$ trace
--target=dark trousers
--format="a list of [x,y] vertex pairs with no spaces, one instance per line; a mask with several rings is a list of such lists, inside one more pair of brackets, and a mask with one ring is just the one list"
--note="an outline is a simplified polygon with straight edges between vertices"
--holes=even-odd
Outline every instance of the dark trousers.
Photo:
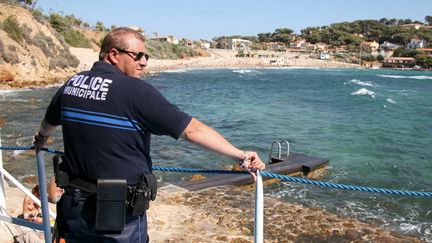
[[[63,235],[67,243],[72,242],[136,242],[145,243],[149,241],[147,230],[147,222],[146,213],[142,216],[133,216],[128,213],[126,215],[126,223],[124,229],[120,232],[104,232],[96,231],[94,227],[95,223],[96,205],[96,200],[95,196],[90,196],[86,198],[74,199],[74,194],[65,193],[57,205],[57,222],[59,229],[60,235]],[[113,219],[107,218],[106,220],[115,220]]]

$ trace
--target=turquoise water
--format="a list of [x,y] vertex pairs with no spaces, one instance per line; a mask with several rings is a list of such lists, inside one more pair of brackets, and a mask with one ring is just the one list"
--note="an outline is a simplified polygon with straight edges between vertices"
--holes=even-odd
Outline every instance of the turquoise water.
[[[293,151],[330,159],[330,167],[322,180],[355,185],[419,191],[432,191],[432,73],[426,72],[386,70],[302,69],[287,69],[255,69],[181,70],[144,78],[159,89],[167,98],[187,112],[216,129],[238,147],[259,152],[263,160],[267,160],[271,142],[277,138],[289,139]],[[328,189],[291,183],[279,183],[265,187],[265,193],[287,201],[321,208],[367,222],[408,235],[415,235],[427,241],[432,241],[432,199],[386,195]],[[29,145],[32,133],[36,130],[48,103],[56,88],[0,93],[1,115],[8,122],[2,129],[2,145]],[[154,137],[152,144],[154,161],[156,165],[216,169],[227,169],[233,162],[221,156],[206,152],[184,141],[176,141],[167,137]],[[36,173],[33,157],[25,152],[5,153],[4,160],[6,169],[21,178]],[[159,180],[168,183],[188,178],[190,174],[158,172]],[[59,131],[57,138],[50,147],[62,150]],[[49,174],[51,168],[47,162]]]

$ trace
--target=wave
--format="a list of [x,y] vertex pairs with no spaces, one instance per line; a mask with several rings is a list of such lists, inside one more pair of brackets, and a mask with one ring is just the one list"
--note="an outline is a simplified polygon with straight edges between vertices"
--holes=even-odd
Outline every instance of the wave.
[[387,78],[402,79],[416,79],[421,80],[432,79],[432,76],[427,76],[423,75],[415,76],[397,75],[378,75],[378,76]]
[[386,101],[393,104],[396,104],[397,102],[390,98],[387,98]]
[[372,97],[373,98],[375,98],[376,94],[376,93],[365,88],[362,88],[356,91],[351,93],[351,95],[368,95]]
[[349,82],[362,86],[376,87],[375,86],[371,81],[363,81],[355,79],[353,79]]
[[4,90],[0,90],[0,95],[14,94],[15,93],[26,91],[30,91],[32,89],[6,89]]
[[165,70],[161,72],[168,73],[184,73],[188,71],[187,69],[177,69],[173,70]]
[[232,70],[232,72],[241,74],[252,73],[257,72],[254,70],[243,69],[240,69],[236,70]]

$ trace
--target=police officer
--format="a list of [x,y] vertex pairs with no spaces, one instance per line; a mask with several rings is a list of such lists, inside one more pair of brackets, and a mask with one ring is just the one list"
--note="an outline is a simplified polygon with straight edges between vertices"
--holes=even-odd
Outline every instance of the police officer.
[[[176,139],[181,137],[204,148],[227,156],[239,161],[245,161],[243,165],[251,171],[265,168],[257,153],[238,149],[216,131],[190,116],[168,101],[151,85],[140,79],[150,57],[146,54],[145,37],[135,30],[123,27],[114,29],[106,35],[102,43],[99,58],[90,70],[79,73],[73,76],[57,91],[48,107],[39,131],[34,137],[34,142],[37,149],[43,146],[49,136],[53,134],[56,126],[62,125],[65,155],[69,180],[77,179],[91,185],[98,184],[100,179],[124,179],[129,187],[139,184],[145,174],[152,174],[152,161],[150,155],[150,135],[168,135]],[[123,229],[117,232],[101,231],[95,227],[96,198],[89,188],[71,185],[65,187],[65,193],[57,205],[58,223],[61,233],[68,242],[148,242],[146,214],[133,215],[127,209]],[[106,218],[107,221],[116,219]]]

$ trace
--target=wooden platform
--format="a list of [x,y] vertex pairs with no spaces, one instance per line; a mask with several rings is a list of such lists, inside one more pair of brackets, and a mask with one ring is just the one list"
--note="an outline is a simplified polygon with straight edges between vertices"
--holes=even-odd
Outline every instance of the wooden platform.
[[[328,159],[309,156],[307,155],[296,153],[291,152],[288,157],[288,159],[284,158],[282,162],[274,163],[270,164],[266,164],[266,171],[281,174],[291,175],[296,174],[303,174],[307,176],[310,173],[314,171],[324,167],[329,163]],[[251,175],[234,175],[217,175],[211,176],[202,180],[196,181],[182,181],[176,185],[188,190],[193,191],[207,188],[212,187],[224,185],[242,185],[249,184],[253,182]]]

